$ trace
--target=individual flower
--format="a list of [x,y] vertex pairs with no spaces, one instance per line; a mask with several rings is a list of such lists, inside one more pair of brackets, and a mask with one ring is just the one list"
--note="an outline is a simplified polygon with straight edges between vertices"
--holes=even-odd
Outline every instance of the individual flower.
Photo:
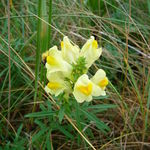
[[86,74],[82,74],[84,75],[80,76],[74,86],[74,89],[73,94],[75,98],[77,101],[77,102],[81,103],[85,101],[87,101],[88,102],[92,100],[92,96],[99,96],[101,92],[101,89],[90,81],[87,75]]
[[51,48],[50,48],[48,52],[48,56],[46,58],[46,67],[49,74],[54,72],[61,71],[65,74],[66,74],[66,76],[70,74],[72,69],[72,66],[64,60],[63,59],[61,53],[62,52],[58,50],[56,46],[55,46]]
[[47,78],[49,81],[46,87],[45,86],[45,90],[46,92],[51,94],[57,96],[65,91],[71,90],[69,88],[69,87],[68,83],[64,80],[64,77],[62,73],[60,72],[55,72],[53,73],[47,73]]
[[105,89],[108,84],[108,81],[109,83],[107,76],[106,78],[106,74],[104,70],[100,69],[96,72],[96,73],[91,79],[92,82],[97,85],[102,92],[101,91],[101,95],[105,96],[106,94]]
[[76,63],[74,62],[78,59],[79,55],[79,50],[78,46],[75,45],[75,46],[71,44],[71,43],[67,36],[66,35],[63,39],[63,41],[61,43],[62,56],[64,60],[71,64],[74,63]]
[[89,68],[94,62],[95,61],[99,58],[102,52],[102,48],[98,48],[98,44],[96,40],[95,40],[93,36],[90,36],[92,37],[88,40],[87,41],[83,46],[80,53],[80,56],[82,56],[86,58],[86,63],[87,61],[86,67]]

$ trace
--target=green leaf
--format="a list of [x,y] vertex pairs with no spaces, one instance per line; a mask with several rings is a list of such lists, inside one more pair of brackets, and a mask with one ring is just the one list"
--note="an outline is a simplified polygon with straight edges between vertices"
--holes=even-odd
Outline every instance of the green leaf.
[[61,123],[64,117],[65,113],[64,114],[64,109],[65,108],[61,107],[58,114],[59,122],[60,123]]
[[58,124],[56,125],[59,130],[65,135],[69,138],[73,140],[74,138],[74,136],[70,133],[63,127]]
[[40,104],[40,109],[43,111],[47,111],[47,108],[42,104]]
[[116,108],[117,106],[118,105],[110,104],[99,104],[97,105],[87,106],[88,109],[105,109]]
[[52,150],[53,149],[51,143],[50,137],[51,135],[51,131],[49,131],[46,138],[46,144],[47,150]]
[[46,125],[42,122],[41,121],[36,119],[34,122],[38,125],[41,129],[46,128]]
[[108,95],[104,96],[93,97],[93,99],[97,100],[101,100],[105,99],[109,97]]
[[47,128],[49,127],[45,128],[41,130],[36,134],[32,137],[32,142],[33,142],[39,139],[49,128]]
[[23,124],[21,124],[17,131],[16,140],[17,140],[22,130],[23,126]]
[[132,80],[131,84],[134,88],[136,93],[137,93],[137,97],[139,102],[141,111],[144,117],[144,112],[143,108],[144,110],[143,105],[141,94],[140,92],[141,92],[138,86],[137,82],[135,78],[134,73],[132,69],[128,63],[127,66],[129,73],[129,74],[131,78],[131,82]]
[[73,82],[75,83],[79,77],[83,74],[87,72],[86,64],[86,60],[85,57],[79,57],[75,64],[72,64],[73,69],[72,70],[71,77]]
[[31,113],[24,116],[26,117],[44,117],[53,115],[57,112],[47,112],[41,111],[43,112],[39,112]]
[[147,3],[149,15],[150,15],[150,1],[148,0],[147,1]]
[[105,133],[107,132],[105,131],[110,131],[110,128],[103,122],[99,120],[101,119],[99,119],[93,114],[89,112],[83,111],[85,110],[80,109],[90,121],[94,121],[95,124],[96,122],[96,127]]

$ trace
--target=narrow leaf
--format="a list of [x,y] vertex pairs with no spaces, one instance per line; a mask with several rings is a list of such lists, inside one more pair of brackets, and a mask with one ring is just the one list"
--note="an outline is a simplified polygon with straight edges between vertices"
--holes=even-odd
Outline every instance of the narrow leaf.
[[44,112],[39,112],[31,113],[24,116],[26,117],[44,117],[53,115],[57,112],[46,112],[42,111]]

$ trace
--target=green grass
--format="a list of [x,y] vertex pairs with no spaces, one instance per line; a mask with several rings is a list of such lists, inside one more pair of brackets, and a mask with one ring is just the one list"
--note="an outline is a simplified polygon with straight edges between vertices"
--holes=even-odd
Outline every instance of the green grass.
[[[10,57],[11,61],[11,96],[10,107],[8,107],[9,80],[8,49],[8,28],[7,3],[2,0],[0,4],[0,100],[0,149],[73,149],[149,149],[150,145],[149,141],[150,131],[150,113],[149,109],[150,101],[150,51],[149,47],[150,41],[150,6],[149,1],[131,0],[133,1],[89,0],[85,1],[55,0],[31,0],[33,1],[25,0],[13,1],[10,10],[10,43],[11,53]],[[92,34],[97,38],[98,42],[103,48],[102,56],[95,63],[90,69],[89,73],[93,75],[99,67],[105,70],[109,79],[110,83],[107,89],[107,96],[95,98],[91,103],[87,103],[79,104],[70,97],[70,101],[67,105],[61,104],[61,96],[57,98],[46,94],[43,89],[47,82],[45,75],[45,70],[44,66],[41,62],[41,54],[56,44],[60,50],[60,42],[65,34],[73,41],[81,47]],[[7,117],[10,112],[9,120]]]

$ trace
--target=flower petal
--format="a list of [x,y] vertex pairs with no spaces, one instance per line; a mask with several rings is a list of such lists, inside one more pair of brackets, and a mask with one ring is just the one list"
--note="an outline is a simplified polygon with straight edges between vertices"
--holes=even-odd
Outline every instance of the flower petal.
[[90,96],[86,98],[88,99],[84,100],[88,102],[92,101],[93,97],[92,99],[92,96]]
[[80,56],[82,56],[86,58],[87,63],[86,67],[87,66],[88,69],[94,62],[95,61],[99,58],[102,52],[102,48],[98,48],[98,46],[97,42],[92,35],[91,38],[88,40],[87,41],[84,45],[81,50]]
[[103,69],[99,69],[91,79],[91,81],[95,83],[96,84],[98,84],[100,80],[104,79],[106,76],[106,74],[104,70]]
[[88,97],[84,95],[76,90],[74,90],[73,94],[75,98],[77,101],[77,102],[81,103],[85,101],[87,98]]
[[75,62],[79,56],[79,48],[76,46],[72,45],[68,37],[66,35],[61,43],[62,55],[63,59],[67,61],[67,62],[71,64],[74,63],[75,63]]
[[95,96],[100,96],[102,93],[103,92],[101,88],[95,84],[93,82],[93,88],[92,95]]
[[45,86],[45,90],[46,92],[51,94],[57,96],[63,92],[65,90],[61,89],[53,90],[51,89],[47,86]]

